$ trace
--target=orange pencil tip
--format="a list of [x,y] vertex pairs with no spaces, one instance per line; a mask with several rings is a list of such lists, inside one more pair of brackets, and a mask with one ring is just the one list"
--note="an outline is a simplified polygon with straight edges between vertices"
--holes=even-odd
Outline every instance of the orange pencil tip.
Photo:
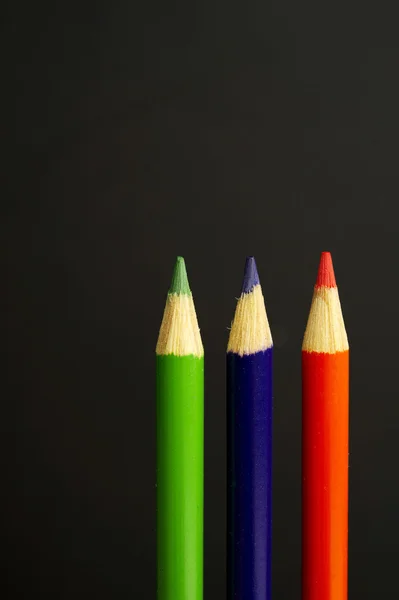
[[336,283],[332,260],[330,252],[322,252],[320,261],[319,265],[318,274],[316,282],[316,287],[330,287],[328,288],[336,287]]

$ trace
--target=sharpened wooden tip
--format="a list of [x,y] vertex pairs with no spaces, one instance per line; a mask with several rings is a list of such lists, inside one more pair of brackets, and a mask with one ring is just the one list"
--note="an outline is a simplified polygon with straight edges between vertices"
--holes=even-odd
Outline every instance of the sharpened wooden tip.
[[316,284],[314,288],[312,302],[302,347],[302,351],[331,354],[348,351],[349,347],[341,307],[338,290],[336,283],[330,252],[323,252],[321,256]]
[[167,298],[163,318],[160,329],[156,350],[156,355],[168,355],[183,356],[192,355],[201,359],[204,353],[192,295],[189,287],[185,263],[183,257],[178,257],[175,266],[173,274],[172,281]]
[[241,297],[238,300],[229,338],[227,351],[241,356],[253,354],[270,349],[273,344],[264,301],[255,261],[253,257],[248,257],[246,261]]

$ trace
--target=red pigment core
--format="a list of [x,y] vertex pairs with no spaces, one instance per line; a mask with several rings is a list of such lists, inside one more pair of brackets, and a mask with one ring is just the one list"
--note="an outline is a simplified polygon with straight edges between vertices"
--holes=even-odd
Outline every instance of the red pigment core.
[[330,287],[328,288],[336,287],[336,283],[333,266],[332,260],[330,252],[322,252],[318,272],[318,274],[315,287]]

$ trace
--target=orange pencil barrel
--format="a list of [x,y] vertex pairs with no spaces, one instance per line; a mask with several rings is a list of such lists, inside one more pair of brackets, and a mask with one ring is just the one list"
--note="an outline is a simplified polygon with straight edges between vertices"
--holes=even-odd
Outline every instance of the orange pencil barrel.
[[323,252],[303,344],[302,361],[303,407],[302,452],[302,600],[347,600],[348,497],[348,447],[349,425],[349,349],[330,254]]

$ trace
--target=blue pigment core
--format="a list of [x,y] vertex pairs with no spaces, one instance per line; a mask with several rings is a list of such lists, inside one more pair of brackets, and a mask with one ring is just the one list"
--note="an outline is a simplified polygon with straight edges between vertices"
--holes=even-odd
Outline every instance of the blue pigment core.
[[246,293],[250,293],[256,285],[260,283],[257,269],[255,260],[253,256],[246,258],[246,262],[244,272],[244,278],[241,292],[242,294]]
[[228,467],[227,528],[228,591],[226,599],[271,600],[271,562],[272,538],[271,534],[272,518],[272,368],[273,348],[243,357],[233,353],[227,353],[227,445]]

